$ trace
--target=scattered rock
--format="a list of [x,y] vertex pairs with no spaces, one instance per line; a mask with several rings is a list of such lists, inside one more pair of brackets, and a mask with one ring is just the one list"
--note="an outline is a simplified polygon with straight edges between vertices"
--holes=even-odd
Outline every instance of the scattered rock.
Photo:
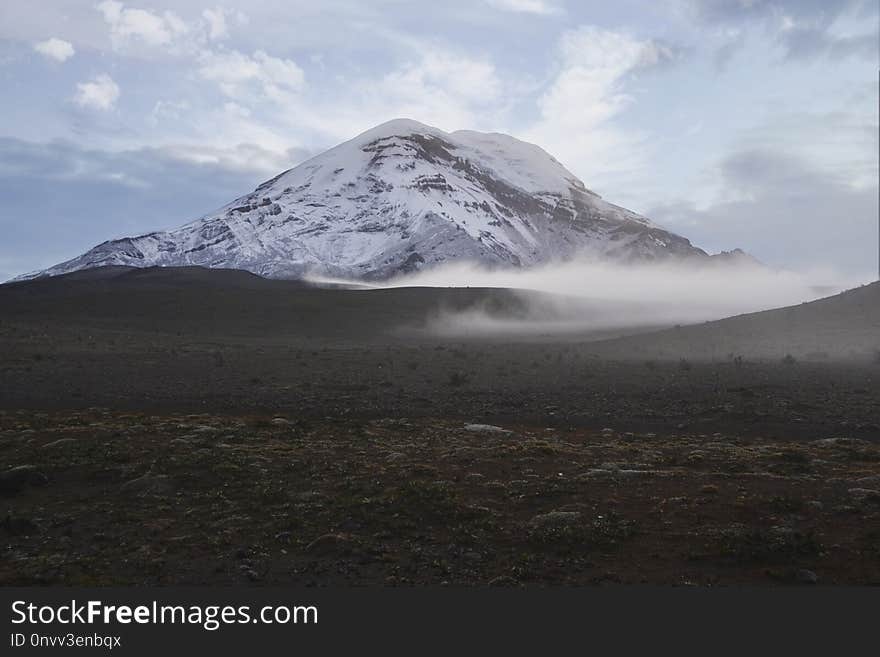
[[122,491],[139,495],[145,495],[149,494],[156,495],[168,494],[174,490],[174,486],[172,480],[166,475],[156,475],[146,474],[138,478],[129,481],[123,484]]
[[44,485],[48,483],[48,477],[33,465],[22,465],[10,469],[0,473],[0,493],[11,494],[16,494],[22,491],[26,486],[33,485]]
[[464,429],[468,431],[482,433],[492,433],[509,434],[513,432],[497,426],[485,424],[464,424]]
[[816,573],[810,570],[806,569],[799,569],[795,574],[795,579],[798,583],[810,585],[814,585],[817,584],[819,579]]
[[607,477],[615,475],[618,471],[604,468],[592,468],[576,476],[575,479],[579,481],[584,481],[599,477]]
[[216,427],[209,425],[200,425],[192,428],[192,433],[196,435],[204,435],[213,434],[222,430],[218,427]]
[[41,447],[46,448],[54,448],[78,442],[73,438],[63,438],[45,444]]
[[325,555],[350,552],[352,548],[352,540],[350,536],[345,534],[339,534],[330,533],[319,536],[306,546],[306,551],[308,552],[320,555]]
[[861,501],[880,501],[880,490],[856,487],[848,490],[848,493],[853,497]]
[[691,450],[686,456],[686,461],[692,464],[699,463],[703,461],[707,458],[706,452],[699,450]]
[[614,474],[619,477],[624,478],[647,477],[661,477],[670,476],[672,473],[663,470],[640,468],[638,469],[629,468],[625,469],[619,469]]
[[245,565],[240,565],[239,569],[248,579],[255,582],[261,579],[258,573],[254,569],[249,566]]
[[859,439],[844,437],[834,437],[832,438],[820,439],[813,442],[817,445],[824,447],[833,447],[837,446],[848,447],[853,447],[867,445],[867,441]]
[[581,519],[581,513],[573,511],[552,511],[547,513],[534,516],[529,522],[529,526],[535,529],[557,528],[573,526],[579,523]]

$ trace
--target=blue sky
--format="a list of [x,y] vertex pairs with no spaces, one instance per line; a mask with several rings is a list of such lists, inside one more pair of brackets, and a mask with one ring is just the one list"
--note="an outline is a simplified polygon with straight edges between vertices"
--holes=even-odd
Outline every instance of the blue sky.
[[878,194],[878,7],[874,0],[660,0],[652,1],[474,0],[455,2],[251,0],[247,2],[41,0],[0,4],[0,169],[0,280],[67,259],[106,239],[181,225],[246,192],[265,179],[378,123],[403,115],[450,131],[463,128],[505,132],[541,145],[606,199],[645,214],[710,251],[742,247],[772,266],[801,270],[827,269],[869,279],[876,273]]

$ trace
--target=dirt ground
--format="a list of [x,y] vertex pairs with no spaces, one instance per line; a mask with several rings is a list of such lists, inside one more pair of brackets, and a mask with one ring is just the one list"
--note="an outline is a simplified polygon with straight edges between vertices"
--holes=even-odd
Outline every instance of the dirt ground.
[[9,511],[1,526],[4,548],[0,579],[4,584],[401,584],[502,585],[638,583],[714,585],[735,584],[880,584],[880,445],[846,437],[802,442],[744,438],[731,434],[648,433],[521,426],[465,425],[445,419],[303,420],[269,416],[153,415],[90,410],[74,413],[5,412],[0,418],[0,451],[8,469],[0,481]]
[[[680,345],[701,339],[695,329],[597,342],[604,335],[450,338],[399,329],[418,327],[438,308],[488,307],[521,314],[521,299],[503,290],[316,290],[229,273],[194,279],[135,278],[122,285],[99,278],[0,287],[0,523],[2,584],[412,584],[523,585],[627,583],[690,584],[880,584],[880,364],[869,358],[838,359],[808,340],[797,354],[711,350],[707,339],[690,359]],[[874,324],[841,316],[839,304],[822,325],[826,339],[845,342],[847,321],[865,349]],[[736,334],[769,343],[757,328],[777,321],[763,316],[751,325],[739,319]],[[864,313],[865,300],[857,295],[847,305]]]

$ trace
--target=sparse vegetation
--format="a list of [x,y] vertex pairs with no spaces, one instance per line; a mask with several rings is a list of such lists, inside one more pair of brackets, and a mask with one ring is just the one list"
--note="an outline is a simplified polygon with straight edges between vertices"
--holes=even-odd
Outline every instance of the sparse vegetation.
[[741,527],[722,531],[720,537],[720,546],[722,554],[743,562],[762,562],[770,564],[791,563],[804,558],[814,558],[822,552],[821,546],[813,534],[782,526],[775,526],[768,529],[752,529]]
[[[0,473],[0,490],[10,510],[0,524],[7,555],[0,563],[1,584],[206,584],[467,584],[486,585],[505,573],[507,584],[679,583],[682,571],[695,583],[863,583],[880,579],[880,562],[868,528],[880,521],[880,507],[866,483],[833,483],[880,476],[880,445],[849,439],[797,444],[763,438],[742,442],[734,436],[678,432],[675,437],[637,432],[613,438],[601,431],[518,426],[516,431],[466,430],[460,422],[434,419],[319,420],[306,423],[294,416],[154,415],[90,410],[71,413],[0,412],[0,447],[7,459]],[[802,476],[784,468],[772,477],[765,476],[767,462],[795,466],[810,462],[816,473],[806,488]]]

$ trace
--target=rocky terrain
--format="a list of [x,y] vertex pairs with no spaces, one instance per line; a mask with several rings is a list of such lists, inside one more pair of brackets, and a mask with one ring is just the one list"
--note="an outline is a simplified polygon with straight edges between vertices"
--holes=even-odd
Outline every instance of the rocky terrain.
[[4,549],[0,578],[3,584],[105,585],[109,584],[496,585],[651,583],[673,585],[776,584],[880,584],[880,443],[844,437],[805,441],[747,438],[735,433],[700,434],[684,430],[665,434],[509,424],[502,427],[441,419],[305,420],[296,417],[140,414],[91,409],[65,413],[3,412],[0,416],[1,491],[8,511],[0,526]]
[[[522,316],[533,304],[528,295],[510,290],[452,289],[324,290],[232,271],[110,269],[0,287],[0,494],[2,501],[0,584],[218,583],[531,585],[629,583],[692,584],[880,584],[880,360],[869,346],[880,287],[873,285],[803,306],[658,332],[645,327],[565,334],[447,337],[423,330],[439,307],[460,311],[476,306],[502,316]],[[736,348],[720,349],[722,335]]]

